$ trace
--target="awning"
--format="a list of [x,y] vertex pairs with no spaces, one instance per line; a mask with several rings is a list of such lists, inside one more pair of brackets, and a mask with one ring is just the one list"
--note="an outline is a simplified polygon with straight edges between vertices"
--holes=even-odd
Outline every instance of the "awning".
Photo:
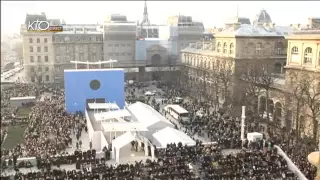
[[118,105],[115,103],[88,103],[89,110],[90,109],[120,109]]

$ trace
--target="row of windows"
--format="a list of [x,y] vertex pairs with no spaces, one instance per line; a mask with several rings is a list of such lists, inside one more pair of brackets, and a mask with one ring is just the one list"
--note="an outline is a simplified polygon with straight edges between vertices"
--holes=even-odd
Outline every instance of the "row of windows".
[[[86,35],[82,36],[77,36],[72,39],[72,40],[77,41],[85,41],[98,42],[102,42],[102,36],[89,36]],[[71,37],[67,36],[54,36],[53,41],[56,42],[71,42]]]
[[[40,38],[36,38],[36,43],[41,43],[41,39]],[[33,38],[29,38],[29,43],[31,43],[29,44],[34,43]],[[47,43],[48,41],[47,37],[46,39],[45,37],[43,40],[43,43]]]
[[[29,48],[29,52],[35,52],[35,51],[33,46],[30,46]],[[48,52],[48,47],[46,46],[43,48],[43,52]],[[41,52],[41,48],[39,45],[36,49],[38,50],[36,52]]]
[[[36,76],[38,77],[34,76],[31,76],[31,81],[33,82],[37,82],[35,81],[39,82],[43,82],[42,76]],[[45,81],[50,81],[50,76],[48,75],[45,76]]]
[[[85,58],[84,54],[80,54],[79,56],[64,56],[56,55],[55,61],[58,62],[65,61],[63,62],[68,62],[72,60],[76,60],[85,61],[89,59]],[[90,61],[97,61],[101,60],[102,62],[103,58],[102,55],[100,58],[102,59],[97,59],[97,55],[94,53],[92,53],[90,57],[89,56]]]
[[108,44],[108,47],[131,47],[131,44]]
[[103,51],[103,46],[93,46],[95,45],[89,46],[80,45],[78,46],[74,46],[76,47],[70,46],[62,46],[56,47],[56,53],[65,52],[63,51],[68,52],[69,52],[73,50],[74,49],[76,51],[83,52],[84,50],[93,51],[93,52],[98,51],[96,50],[100,48],[100,51]]
[[[304,64],[312,64],[313,53],[313,49],[311,47],[307,47],[306,49],[305,47],[303,59]],[[295,56],[299,55],[299,48],[297,46],[293,46],[295,47],[291,48],[291,55],[297,55]],[[318,58],[318,63],[320,66],[320,53],[319,51]]]
[[[39,66],[37,69],[38,72],[42,72],[42,67]],[[31,72],[35,72],[35,67],[31,67]],[[45,67],[45,72],[48,72],[49,71],[49,67]]]
[[[30,56],[30,63],[31,63],[35,62],[35,58],[36,56]],[[37,56],[37,61],[39,63],[43,62],[42,61],[42,56]],[[44,61],[47,62],[49,61],[48,56],[44,56]]]
[[[228,54],[226,53],[230,54],[234,54],[234,44],[232,43],[228,46],[227,42],[226,44],[225,42],[223,45],[223,54]],[[221,51],[221,44],[219,41],[217,44],[217,52],[220,53]],[[229,48],[229,52],[228,50]]]
[[[229,46],[226,42],[222,44],[224,45],[222,46],[223,45],[219,42],[217,43],[217,47],[216,49],[218,53],[229,54],[234,54],[234,45],[232,42]],[[284,46],[282,42],[278,42],[276,46],[276,54],[280,55],[284,54],[283,53]],[[255,54],[257,55],[261,55],[262,53],[263,47],[261,43],[257,43],[255,46]]]
[[127,56],[125,55],[129,56],[132,56],[132,53],[108,53],[108,56]]

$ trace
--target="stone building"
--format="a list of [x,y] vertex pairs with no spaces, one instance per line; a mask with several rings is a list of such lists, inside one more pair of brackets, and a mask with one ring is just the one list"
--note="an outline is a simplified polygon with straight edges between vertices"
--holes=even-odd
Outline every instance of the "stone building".
[[22,24],[21,27],[20,32],[22,36],[23,46],[23,63],[25,71],[25,79],[27,82],[38,83],[54,83],[54,58],[52,45],[52,41],[53,33],[51,32],[43,32],[41,33],[37,32],[33,32],[27,31],[27,27],[28,23],[38,20],[43,21],[47,21],[51,24],[56,23],[56,20],[48,19],[47,18],[44,12],[40,14],[27,14],[26,17],[25,24]]
[[54,80],[56,84],[63,85],[64,69],[72,69],[76,68],[80,69],[84,68],[102,68],[100,67],[94,67],[94,65],[90,65],[90,67],[87,67],[87,65],[81,64],[74,64],[69,61],[90,62],[96,62],[104,60],[103,47],[103,40],[102,25],[88,24],[69,24],[63,26],[64,31],[53,34],[53,41],[54,63],[54,70],[55,78]]
[[[291,35],[286,37],[288,44],[286,70],[285,77],[284,77],[274,84],[279,85],[280,80],[282,82],[280,86],[276,86],[270,94],[269,104],[271,113],[275,120],[279,121],[278,123],[285,127],[297,129],[301,132],[301,135],[311,136],[315,125],[312,121],[313,117],[319,121],[320,117],[320,30],[312,28],[313,29],[305,29],[295,32]],[[259,109],[260,113],[266,111],[266,96],[262,94],[259,98]],[[311,108],[313,108],[316,115],[312,114]],[[307,91],[311,94],[306,94]]]
[[[248,70],[248,66],[254,64],[263,64],[271,70],[271,71],[280,75],[284,73],[283,67],[285,66],[286,62],[287,42],[286,44],[285,36],[292,32],[293,29],[289,27],[283,27],[277,26],[271,22],[270,16],[266,14],[266,10],[262,10],[255,20],[253,25],[248,24],[248,21],[242,21],[238,18],[235,18],[232,26],[229,21],[221,32],[215,34],[215,47],[211,49],[203,48],[204,47],[201,42],[198,43],[181,51],[181,55],[182,63],[186,72],[185,74],[190,77],[191,82],[195,82],[200,85],[204,92],[201,94],[206,94],[215,97],[219,97],[221,103],[226,101],[226,97],[231,96],[236,89],[238,101],[240,101],[242,96],[245,96],[239,90],[239,86],[242,82],[238,80],[241,74]],[[221,80],[219,81],[220,85],[216,84],[214,79],[218,76],[219,73],[224,79],[224,83],[221,84]],[[217,87],[226,87],[219,90],[213,87],[215,83]],[[221,72],[226,72],[229,74],[221,74]]]
[[126,16],[117,14],[113,14],[108,17],[104,24],[103,29],[104,30],[103,35],[104,55],[104,59],[107,60],[114,59],[119,61],[113,65],[116,67],[120,67],[124,68],[129,67],[136,67],[137,65],[135,59],[135,48],[136,36],[137,26],[136,22],[128,21]]

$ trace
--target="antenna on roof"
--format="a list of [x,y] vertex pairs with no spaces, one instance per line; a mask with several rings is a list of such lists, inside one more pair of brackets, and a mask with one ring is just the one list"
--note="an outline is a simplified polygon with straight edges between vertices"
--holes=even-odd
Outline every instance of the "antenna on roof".
[[237,12],[236,16],[238,19],[239,11],[239,4],[237,4]]

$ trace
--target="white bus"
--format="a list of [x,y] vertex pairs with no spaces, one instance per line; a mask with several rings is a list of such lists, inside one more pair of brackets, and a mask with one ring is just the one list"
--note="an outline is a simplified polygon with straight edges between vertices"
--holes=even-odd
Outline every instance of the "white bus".
[[172,105],[168,105],[164,107],[164,110],[177,120],[182,120],[184,122],[188,122],[189,120],[189,115],[188,111],[184,109],[184,108],[180,106],[175,104],[170,104]]

